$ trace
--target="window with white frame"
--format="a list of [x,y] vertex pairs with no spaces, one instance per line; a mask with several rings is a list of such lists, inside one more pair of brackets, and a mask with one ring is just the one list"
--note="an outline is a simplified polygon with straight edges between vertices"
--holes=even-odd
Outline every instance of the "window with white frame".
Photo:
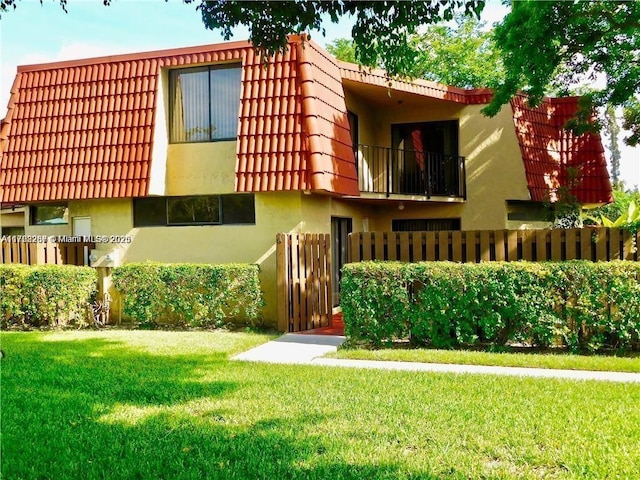
[[171,70],[169,74],[170,86],[170,142],[175,143],[206,142],[235,139],[237,135],[242,68],[240,64],[223,64]]

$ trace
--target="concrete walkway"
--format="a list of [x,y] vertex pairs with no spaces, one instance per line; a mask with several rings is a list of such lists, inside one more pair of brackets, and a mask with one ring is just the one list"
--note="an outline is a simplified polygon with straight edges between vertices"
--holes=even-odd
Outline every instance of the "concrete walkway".
[[286,334],[281,337],[231,358],[235,360],[273,363],[282,364],[297,364],[370,369],[416,371],[457,373],[462,374],[487,374],[580,380],[593,380],[619,382],[635,382],[640,383],[640,374],[636,373],[588,371],[574,370],[559,370],[535,368],[440,364],[428,363],[385,361],[354,360],[344,359],[320,358],[325,354],[336,351],[338,346],[346,340],[344,336],[335,336],[300,334]]

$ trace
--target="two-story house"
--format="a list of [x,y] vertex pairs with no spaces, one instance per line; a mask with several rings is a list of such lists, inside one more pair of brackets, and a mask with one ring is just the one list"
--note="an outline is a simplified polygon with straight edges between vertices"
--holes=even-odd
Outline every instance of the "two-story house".
[[265,321],[275,324],[275,237],[278,232],[332,232],[334,245],[334,270],[345,260],[341,245],[350,231],[516,228],[540,220],[541,208],[566,181],[568,166],[581,173],[572,190],[582,204],[598,205],[612,200],[601,140],[597,134],[573,135],[562,128],[577,107],[577,98],[550,99],[533,109],[519,96],[492,119],[479,113],[492,94],[486,90],[466,90],[424,81],[391,81],[380,71],[363,71],[356,65],[339,62],[313,42],[299,36],[291,37],[288,51],[265,62],[246,41],[20,67],[12,88],[8,112],[0,131],[0,198],[5,214],[27,206],[23,227],[26,234],[101,236],[97,266],[148,260],[167,262],[253,262],[261,265],[266,302]]

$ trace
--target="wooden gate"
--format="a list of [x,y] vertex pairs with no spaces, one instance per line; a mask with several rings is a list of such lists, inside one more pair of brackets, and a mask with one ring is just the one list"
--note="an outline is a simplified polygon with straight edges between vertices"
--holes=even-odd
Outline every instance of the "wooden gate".
[[277,283],[278,295],[278,329],[282,331],[294,332],[308,330],[331,325],[332,317],[331,260],[331,243],[329,234],[289,234],[279,233],[276,240]]

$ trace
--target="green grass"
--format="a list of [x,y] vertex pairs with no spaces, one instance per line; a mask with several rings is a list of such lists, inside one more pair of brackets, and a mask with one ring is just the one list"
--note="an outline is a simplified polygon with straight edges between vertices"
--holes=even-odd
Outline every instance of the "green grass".
[[341,348],[337,352],[326,355],[332,358],[354,359],[359,360],[401,361],[410,362],[454,364],[543,368],[550,369],[559,369],[626,372],[640,373],[640,357],[622,357],[599,355],[577,355],[566,353],[496,353],[466,350],[443,350],[420,348],[396,348],[375,350],[352,348]]
[[242,333],[206,332],[108,331],[104,332],[2,333],[0,338],[6,357],[1,362],[1,477],[8,479],[351,479],[583,478],[636,478],[640,467],[640,385],[603,382],[404,372],[257,364],[227,361],[229,355],[268,339],[264,336]]

